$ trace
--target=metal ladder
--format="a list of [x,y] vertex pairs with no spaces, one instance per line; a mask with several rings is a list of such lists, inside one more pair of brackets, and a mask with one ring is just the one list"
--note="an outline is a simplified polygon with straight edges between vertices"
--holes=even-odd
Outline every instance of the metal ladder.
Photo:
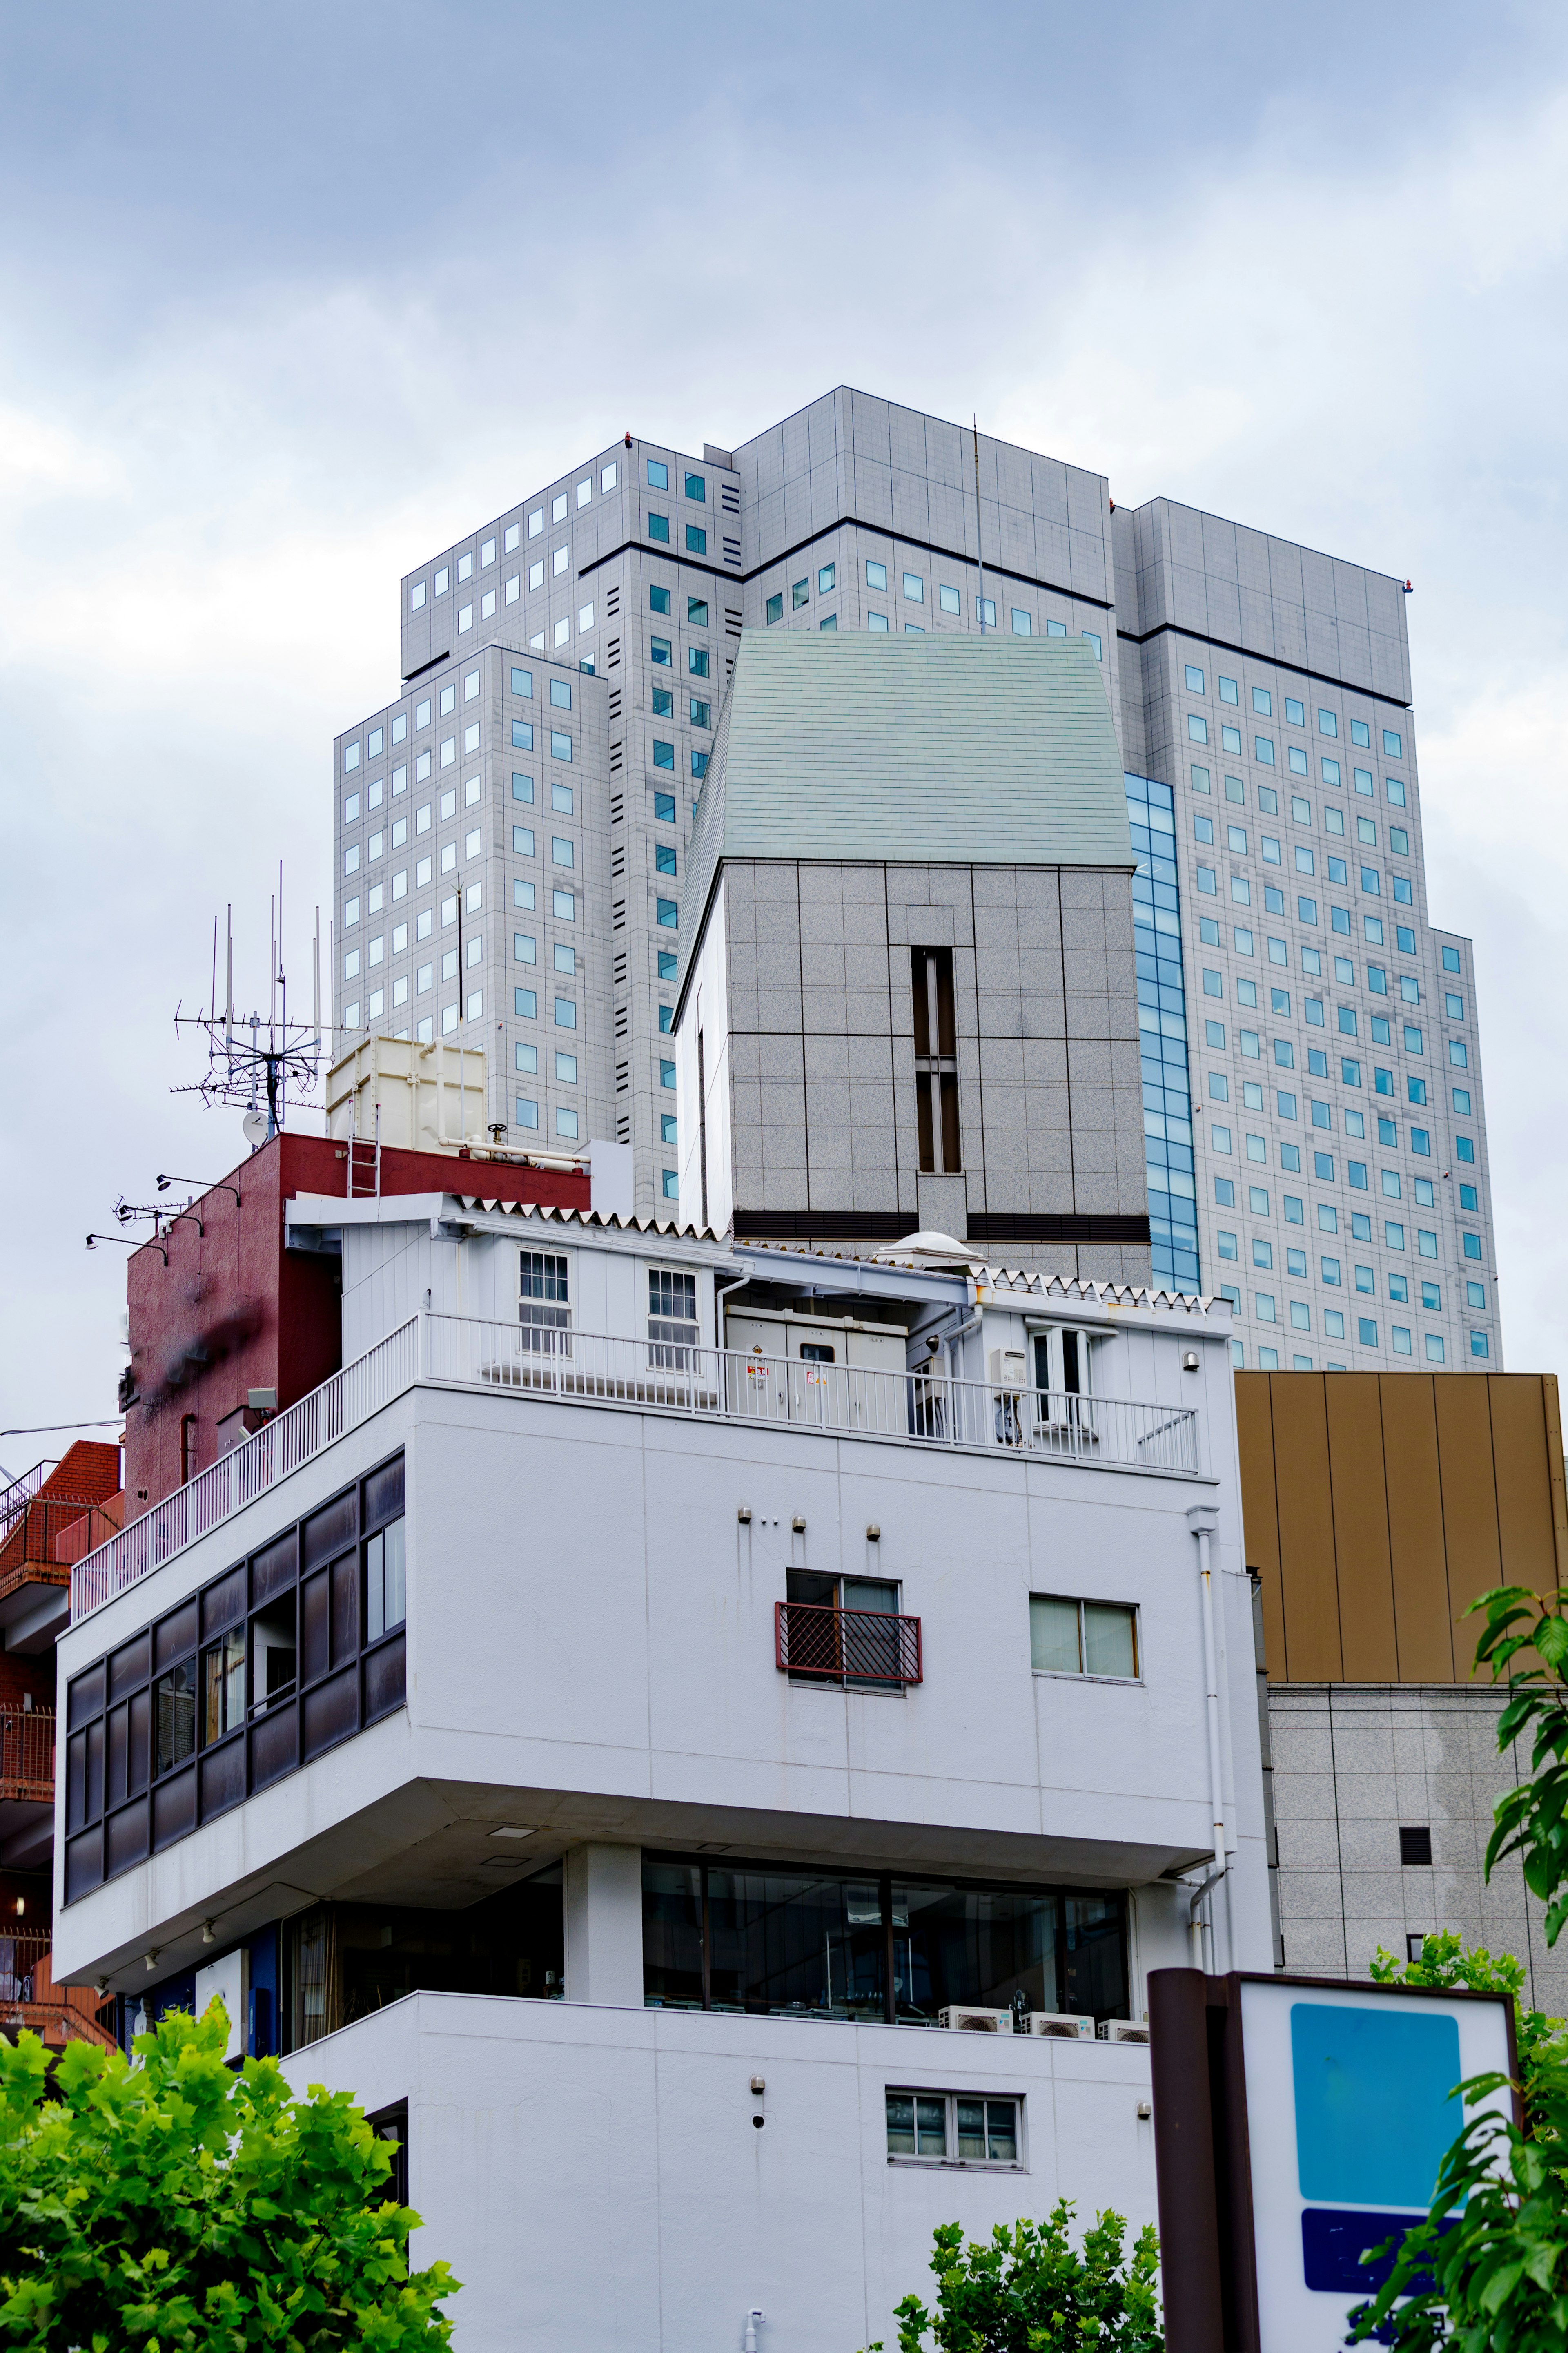
[[352,1124],[348,1145],[348,1198],[380,1198],[381,1146],[379,1134],[380,1105],[378,1101],[374,1107],[374,1133],[373,1140],[358,1138],[355,1125]]

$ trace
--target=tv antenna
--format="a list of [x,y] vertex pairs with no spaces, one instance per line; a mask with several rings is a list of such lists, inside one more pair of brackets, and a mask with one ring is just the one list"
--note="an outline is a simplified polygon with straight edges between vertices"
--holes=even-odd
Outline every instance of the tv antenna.
[[215,917],[211,991],[207,1008],[187,1017],[178,1006],[174,1018],[175,1033],[187,1027],[205,1033],[208,1066],[202,1081],[170,1092],[196,1092],[209,1106],[230,1105],[244,1109],[243,1133],[253,1152],[274,1138],[285,1125],[288,1101],[310,1096],[330,1057],[331,1029],[323,1032],[321,1017],[321,936],[319,906],[312,951],[312,1014],[310,1022],[291,1018],[282,950],[283,873],[279,865],[278,889],[270,902],[268,992],[265,1015],[258,1008],[247,1014],[235,1009],[232,902],[227,906],[222,1010],[219,1007],[218,925]]

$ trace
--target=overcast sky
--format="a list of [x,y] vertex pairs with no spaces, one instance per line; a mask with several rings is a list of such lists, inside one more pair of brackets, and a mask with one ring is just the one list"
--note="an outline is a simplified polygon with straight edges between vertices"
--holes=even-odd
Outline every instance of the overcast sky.
[[[1107,473],[1118,501],[1166,494],[1415,580],[1409,612],[1433,919],[1473,936],[1510,1366],[1568,1371],[1563,943],[1568,843],[1563,801],[1568,604],[1563,550],[1568,197],[1568,19],[1548,6],[1019,5],[537,6],[301,5],[41,8],[0,6],[0,658],[6,836],[0,881],[12,1109],[0,1146],[6,1309],[0,1427],[112,1415],[125,1251],[82,1249],[121,1193],[147,1201],[160,1169],[213,1178],[242,1155],[237,1116],[169,1092],[202,1071],[170,1017],[206,996],[214,911],[235,902],[240,993],[264,989],[268,894],[286,860],[291,975],[306,978],[310,911],[329,896],[331,734],[396,691],[399,573],[626,428],[690,449],[736,441],[843,380]],[[58,1442],[7,1435],[0,1461],[16,1471]]]

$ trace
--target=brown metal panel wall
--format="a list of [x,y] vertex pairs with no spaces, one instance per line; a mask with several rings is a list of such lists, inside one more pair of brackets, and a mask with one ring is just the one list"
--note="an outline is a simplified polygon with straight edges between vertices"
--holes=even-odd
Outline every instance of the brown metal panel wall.
[[1503,1581],[1496,1473],[1492,1451],[1489,1388],[1488,1376],[1453,1373],[1434,1381],[1448,1587],[1457,1680],[1468,1681],[1479,1628],[1464,1616],[1468,1604],[1483,1591]]
[[1456,1377],[1408,1374],[1382,1376],[1382,1413],[1390,1551],[1400,1681],[1448,1682],[1455,1679],[1455,1658],[1450,1617],[1434,1385]]
[[1340,1635],[1330,1453],[1323,1382],[1345,1377],[1299,1374],[1282,1377],[1291,1384],[1286,1409],[1274,1414],[1274,1456],[1279,1513],[1281,1587],[1288,1677],[1294,1682],[1338,1682],[1345,1679]]
[[1384,1449],[1378,1375],[1348,1373],[1328,1380],[1325,1396],[1331,1461],[1340,1628],[1345,1681],[1394,1683],[1399,1673],[1384,1472]]
[[1501,1582],[1530,1585],[1539,1591],[1550,1590],[1557,1583],[1557,1546],[1548,1437],[1546,1381],[1542,1376],[1504,1374],[1487,1377],[1500,1545]]
[[1270,1377],[1267,1373],[1238,1371],[1234,1375],[1247,1566],[1259,1572],[1268,1668],[1276,1680],[1287,1680],[1287,1648],[1280,1575],[1279,1514],[1275,1471]]
[[1548,1374],[1542,1377],[1549,1473],[1552,1492],[1557,1585],[1568,1587],[1568,1468],[1565,1464],[1557,1377]]

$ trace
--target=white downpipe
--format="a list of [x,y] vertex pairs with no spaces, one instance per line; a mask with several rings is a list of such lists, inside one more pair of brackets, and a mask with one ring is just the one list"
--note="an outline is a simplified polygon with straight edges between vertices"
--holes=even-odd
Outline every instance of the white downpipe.
[[1205,1893],[1209,1895],[1210,1934],[1213,1964],[1217,1973],[1219,1962],[1213,1890],[1224,1877],[1226,1869],[1220,1699],[1215,1620],[1211,1546],[1218,1517],[1216,1505],[1194,1505],[1186,1514],[1189,1527],[1197,1537],[1205,1687],[1205,1709],[1209,1767],[1213,1842],[1211,1873],[1193,1897],[1193,1927],[1199,1930],[1195,1908]]

